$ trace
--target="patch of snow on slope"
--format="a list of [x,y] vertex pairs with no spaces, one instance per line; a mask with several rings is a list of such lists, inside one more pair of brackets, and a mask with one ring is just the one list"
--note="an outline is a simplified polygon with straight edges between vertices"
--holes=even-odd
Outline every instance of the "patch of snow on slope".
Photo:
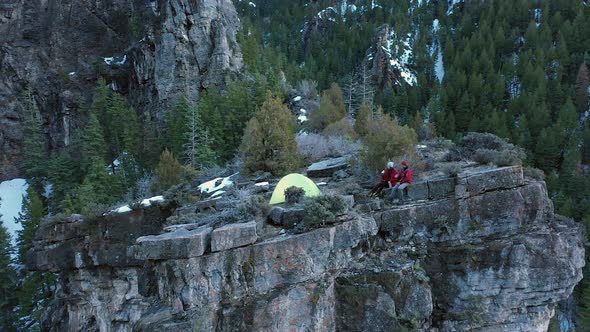
[[448,6],[447,15],[449,15],[453,14],[454,8],[457,4],[461,3],[465,0],[448,0]]
[[[146,207],[150,207],[152,204],[157,203],[164,202],[165,200],[163,196],[155,196],[153,197],[141,200],[141,206],[145,208]],[[111,211],[113,213],[125,213],[133,211],[129,205],[125,205]]]
[[233,181],[231,181],[231,177],[232,177],[238,174],[239,173],[236,173],[224,178],[220,177],[214,179],[203,183],[198,186],[199,190],[203,193],[208,193],[210,194],[215,192],[216,191],[233,186]]
[[445,75],[445,71],[444,67],[442,50],[439,44],[438,49],[438,51],[436,56],[435,67],[435,74],[439,82],[443,82],[442,81]]
[[322,19],[326,19],[331,22],[336,22],[335,15],[336,17],[337,12],[335,8],[333,7],[329,7],[325,9],[324,9],[317,14],[318,17]]
[[536,8],[535,10],[534,8],[534,19],[537,27],[539,27],[541,24],[541,10],[540,8]]
[[440,23],[438,19],[434,19],[433,21],[433,25],[432,30],[434,33],[438,32],[440,29]]
[[386,45],[381,47],[390,58],[390,65],[399,71],[401,76],[409,85],[413,85],[417,83],[416,76],[409,68],[413,61],[413,53],[411,43],[411,34],[408,33],[407,37],[403,40],[399,41],[394,31],[392,30],[387,38]]
[[434,65],[435,75],[439,82],[442,82],[445,74],[442,49],[437,33],[440,29],[440,23],[438,19],[434,19],[432,29],[433,39],[433,43],[430,49],[430,56],[436,55],[436,59]]
[[0,217],[4,225],[8,230],[14,240],[16,236],[16,231],[22,229],[22,225],[15,222],[14,218],[21,212],[23,196],[27,194],[28,186],[25,179],[15,179],[8,181],[0,182]]

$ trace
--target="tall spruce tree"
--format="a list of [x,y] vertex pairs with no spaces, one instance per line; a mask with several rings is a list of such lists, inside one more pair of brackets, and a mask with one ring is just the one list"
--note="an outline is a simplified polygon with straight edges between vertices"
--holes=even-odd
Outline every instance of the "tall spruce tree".
[[[11,242],[11,238],[7,230],[2,221],[2,215],[0,215],[0,330],[7,331],[16,331],[13,309],[16,305],[17,299],[14,292],[17,283],[16,276],[16,272],[13,267],[12,253],[13,249]],[[2,203],[0,200],[0,206]]]
[[24,129],[23,154],[23,167],[29,183],[37,190],[41,190],[43,179],[47,176],[46,167],[44,167],[45,155],[45,142],[42,131],[40,114],[30,88],[26,88],[24,95],[24,103],[25,107],[24,114]]
[[162,136],[162,146],[175,156],[182,156],[183,154],[185,140],[186,124],[187,115],[189,111],[190,107],[188,99],[186,97],[182,97],[173,109],[167,112],[165,118],[165,125],[164,132]]
[[185,135],[184,154],[186,158],[187,164],[196,169],[208,167],[214,165],[216,160],[215,153],[212,148],[212,139],[207,128],[205,128],[201,117],[199,107],[190,107],[187,116]]

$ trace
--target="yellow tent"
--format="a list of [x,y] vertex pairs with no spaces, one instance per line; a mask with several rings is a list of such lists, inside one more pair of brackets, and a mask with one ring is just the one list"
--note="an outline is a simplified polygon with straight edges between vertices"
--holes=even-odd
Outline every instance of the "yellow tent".
[[315,197],[320,195],[320,191],[314,182],[305,176],[297,173],[293,173],[283,177],[279,182],[273,192],[272,196],[270,200],[270,204],[277,204],[285,202],[285,189],[293,186],[301,188],[305,190],[305,197]]

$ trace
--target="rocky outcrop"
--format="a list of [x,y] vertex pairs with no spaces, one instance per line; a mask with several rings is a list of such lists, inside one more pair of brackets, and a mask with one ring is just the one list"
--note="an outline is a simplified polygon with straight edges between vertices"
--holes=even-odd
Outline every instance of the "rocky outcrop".
[[[426,180],[423,199],[411,204],[364,213],[352,211],[341,223],[299,234],[260,236],[260,228],[273,227],[244,220],[244,224],[227,225],[213,230],[168,229],[172,234],[146,237],[164,232],[161,224],[169,212],[157,207],[86,221],[75,218],[43,225],[29,254],[29,268],[59,272],[59,284],[56,301],[44,317],[44,331],[149,331],[156,330],[241,331],[245,330],[386,331],[407,329],[431,331],[546,331],[557,302],[567,298],[582,277],[585,234],[581,225],[555,215],[543,183],[524,178],[520,166],[497,169],[473,169],[465,171],[455,178]],[[187,249],[186,238],[197,238],[194,234],[219,234],[219,240],[199,236],[199,244],[206,240],[204,252]],[[431,190],[436,183],[441,183],[445,190]],[[136,255],[138,250],[148,249],[149,255]],[[151,248],[142,248],[149,241]]]
[[165,112],[183,95],[195,102],[203,89],[222,84],[226,75],[239,72],[242,66],[241,52],[236,40],[239,20],[231,0],[174,0],[170,1],[140,0],[59,1],[55,0],[7,0],[0,3],[0,157],[0,179],[18,175],[20,165],[23,124],[24,91],[29,88],[42,115],[48,150],[69,144],[70,137],[85,121],[82,110],[88,106],[98,76],[106,77],[110,88],[128,96],[129,101],[141,115],[161,120]]
[[374,86],[381,90],[387,87],[391,87],[397,89],[402,85],[413,85],[417,84],[412,46],[413,41],[413,37],[410,33],[406,36],[398,35],[390,25],[386,24],[381,26],[376,30],[371,47],[367,50],[367,54],[363,65],[365,73],[362,75],[367,77]]

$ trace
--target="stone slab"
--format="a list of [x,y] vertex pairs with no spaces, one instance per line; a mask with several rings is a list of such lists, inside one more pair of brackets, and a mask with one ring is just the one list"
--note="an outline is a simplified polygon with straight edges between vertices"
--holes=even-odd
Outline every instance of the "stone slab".
[[307,177],[331,177],[335,171],[344,169],[348,167],[348,158],[344,157],[340,157],[338,158],[334,158],[314,163],[308,167],[307,172]]
[[408,193],[409,197],[413,200],[427,200],[429,197],[428,183],[426,182],[415,182],[417,183],[412,183],[408,188]]
[[442,178],[440,179],[434,179],[428,181],[428,185],[429,199],[434,200],[443,199],[451,197],[454,195],[455,189],[456,178]]
[[510,167],[506,167],[494,169],[468,176],[467,179],[467,190],[471,196],[480,194],[489,191],[500,189],[508,189],[523,185],[524,181],[522,166],[512,166]]
[[142,236],[136,240],[137,244],[134,253],[136,259],[145,260],[185,259],[188,258],[202,256],[206,251],[212,229],[209,227],[190,231],[183,229],[179,229],[173,232],[156,235]]
[[248,245],[256,242],[258,238],[256,230],[256,221],[246,223],[232,224],[221,227],[214,230],[211,235],[211,248],[212,252],[221,251]]

